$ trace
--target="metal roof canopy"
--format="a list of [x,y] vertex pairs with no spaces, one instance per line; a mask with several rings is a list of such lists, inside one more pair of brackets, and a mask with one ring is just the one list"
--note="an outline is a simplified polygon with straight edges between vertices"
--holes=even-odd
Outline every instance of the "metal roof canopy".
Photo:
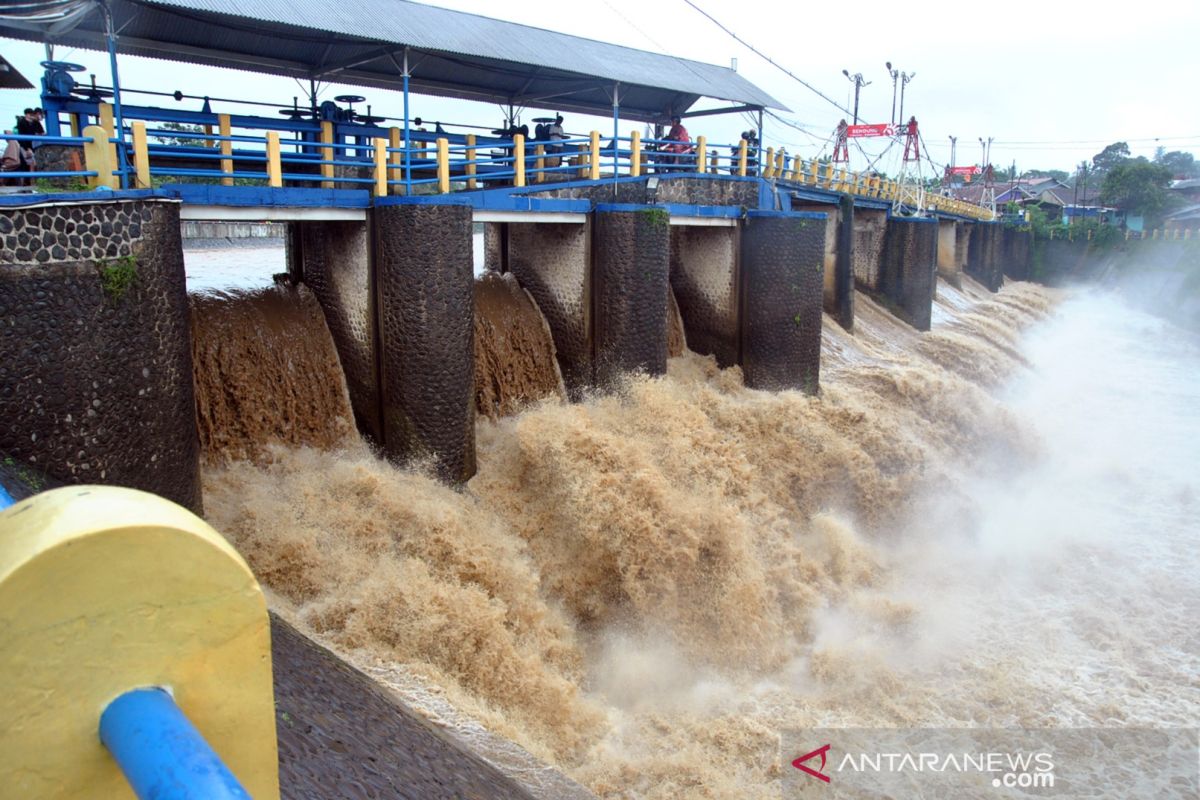
[[[404,59],[407,52],[411,90],[417,93],[608,116],[613,113],[613,84],[619,84],[620,117],[651,122],[684,112],[703,96],[736,103],[736,110],[786,107],[731,69],[402,0],[166,0],[110,0],[120,53],[392,90],[401,88]],[[19,39],[48,40],[68,46],[105,49],[104,20],[99,12],[80,17],[71,29],[35,30],[0,18],[0,35]]]
[[2,56],[0,56],[0,89],[33,89],[33,85]]

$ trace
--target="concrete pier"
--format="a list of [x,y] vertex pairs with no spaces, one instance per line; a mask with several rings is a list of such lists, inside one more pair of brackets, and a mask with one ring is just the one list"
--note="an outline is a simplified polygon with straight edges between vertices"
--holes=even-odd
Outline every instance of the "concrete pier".
[[670,279],[684,325],[689,348],[700,354],[714,355],[719,366],[726,367],[740,363],[740,294],[738,261],[740,252],[740,227],[675,226],[671,228]]
[[744,223],[742,238],[742,366],[747,387],[769,390],[799,389],[812,394],[818,390],[825,258],[826,219],[820,214],[750,211]]
[[150,491],[200,513],[199,449],[192,378],[192,357],[178,204],[148,191],[124,193],[109,200],[0,208],[0,338],[0,451],[65,483],[113,484]]
[[928,331],[931,326],[932,305],[936,288],[937,259],[939,224],[934,218],[894,218],[888,219],[887,232],[876,291],[893,313],[920,331]]
[[1003,283],[1002,265],[1000,261],[1002,226],[997,223],[981,223],[976,224],[968,248],[968,257],[965,272],[994,292],[999,291]]
[[598,205],[594,215],[592,292],[594,315],[595,384],[602,387],[610,386],[621,374],[631,372],[659,375],[666,373],[667,347],[667,320],[670,261],[670,215],[662,208],[621,205]]
[[473,377],[473,314],[472,215],[470,207],[462,204],[417,202],[423,198],[394,198],[374,208],[375,274],[380,350],[380,387],[384,453],[395,459],[432,457],[438,476],[453,483],[463,483],[475,473],[475,411]]

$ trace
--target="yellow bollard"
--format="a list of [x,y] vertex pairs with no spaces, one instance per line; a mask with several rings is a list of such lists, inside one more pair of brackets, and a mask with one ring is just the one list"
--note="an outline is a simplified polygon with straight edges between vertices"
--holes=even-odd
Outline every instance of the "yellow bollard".
[[69,119],[71,135],[73,137],[80,137],[81,133],[80,118],[78,114],[69,114]]
[[279,133],[275,131],[269,131],[267,135],[267,169],[269,186],[276,188],[282,188],[282,175],[280,141]]
[[473,133],[466,136],[466,156],[468,163],[465,167],[465,172],[467,176],[467,189],[472,190],[477,189],[477,182],[476,178],[477,170],[477,165],[473,163],[476,159],[476,137]]
[[376,197],[385,197],[388,193],[387,141],[382,138],[375,138],[373,142],[374,146],[374,176],[375,180],[374,191]]
[[535,167],[535,182],[540,183],[544,182],[545,176],[545,152],[544,145],[539,143],[535,147],[535,154],[536,158]]
[[103,128],[106,133],[106,145],[109,149],[109,162],[114,170],[118,168],[119,163],[116,146],[111,140],[115,137],[115,125],[112,105],[107,103],[98,103],[98,112],[99,126]]
[[819,170],[820,166],[818,161],[815,160],[810,163],[810,177],[809,184],[816,186],[819,182]]
[[774,166],[773,175],[778,178],[784,177],[783,170],[785,162],[785,153],[782,148],[777,152]]
[[233,171],[232,150],[232,142],[227,139],[231,136],[231,119],[229,114],[219,114],[218,121],[219,136],[223,137],[219,144],[222,155],[229,157],[220,159],[220,168],[222,172],[231,176],[221,178],[221,186],[232,186],[234,182],[232,176]]
[[133,188],[149,188],[151,184],[147,137],[145,122],[136,120],[132,125],[132,132],[135,172],[135,184]]
[[[390,174],[397,180],[403,181],[403,154],[399,152],[389,152]],[[395,126],[389,127],[389,148],[398,150],[402,148],[402,130]]]
[[[326,145],[320,149],[320,157],[322,162],[331,162],[334,158],[334,149],[331,145],[334,140],[334,127],[332,121],[322,121],[320,136],[321,142]],[[330,163],[321,163],[320,168],[320,173],[322,177],[321,187],[327,189],[334,189],[334,165]]]
[[633,130],[630,135],[631,141],[631,154],[629,175],[632,177],[640,177],[641,173],[641,136],[639,131]]
[[748,158],[747,143],[745,139],[740,139],[739,144],[738,169],[738,175],[744,177],[747,173],[747,162]]
[[514,134],[513,139],[514,145],[513,149],[514,155],[514,187],[522,187],[526,186],[525,161],[525,137],[521,134]]
[[767,147],[766,156],[763,165],[762,177],[769,179],[773,177],[774,163],[774,147]]
[[129,784],[97,735],[100,714],[114,698],[132,689],[168,686],[177,704],[255,799],[279,800],[277,733],[272,678],[269,616],[261,590],[241,555],[211,527],[187,510],[152,494],[108,486],[70,486],[37,494],[0,513],[0,672],[6,692],[0,709],[0,780],[5,796],[33,800],[134,797]]
[[[450,190],[449,149],[448,139],[439,136],[436,143],[437,151],[437,169],[438,189],[440,194],[447,194]],[[520,142],[520,152],[522,159],[522,172],[521,176],[523,182],[523,137],[518,134],[514,139]]]
[[707,162],[707,144],[705,135],[697,137],[697,150],[696,161],[697,171],[702,174],[706,172]]
[[111,152],[107,140],[107,131],[99,125],[93,125],[84,129],[83,136],[91,140],[83,145],[85,167],[86,171],[95,171],[97,175],[88,179],[89,186],[96,188],[101,187],[116,188],[117,181],[113,174],[113,164],[111,158]]
[[593,130],[590,134],[590,142],[589,165],[588,178],[591,180],[600,180],[600,132]]

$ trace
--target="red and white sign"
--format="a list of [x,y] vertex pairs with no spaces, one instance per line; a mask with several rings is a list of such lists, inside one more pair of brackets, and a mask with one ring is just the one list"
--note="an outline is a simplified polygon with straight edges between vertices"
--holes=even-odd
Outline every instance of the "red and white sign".
[[869,124],[851,125],[847,126],[846,133],[847,137],[853,138],[860,137],[870,137],[895,136],[895,129],[893,125],[885,123],[883,124]]
[[949,175],[964,175],[968,176],[977,175],[981,173],[979,166],[966,166],[964,167],[955,167],[948,170]]

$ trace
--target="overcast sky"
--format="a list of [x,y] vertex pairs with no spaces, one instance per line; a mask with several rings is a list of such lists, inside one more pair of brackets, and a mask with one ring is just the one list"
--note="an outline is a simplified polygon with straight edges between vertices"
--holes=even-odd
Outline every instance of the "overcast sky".
[[[860,117],[863,122],[888,122],[894,93],[884,63],[915,75],[906,90],[905,115],[916,114],[930,155],[940,163],[950,159],[949,134],[959,137],[958,164],[979,162],[979,137],[995,137],[991,160],[999,166],[1068,170],[1115,140],[1128,141],[1134,154],[1152,156],[1156,145],[1200,154],[1200,6],[1196,0],[1156,0],[1113,7],[1093,2],[990,3],[938,2],[777,3],[748,0],[693,0],[770,58],[844,105],[851,105],[853,87],[841,71],[860,72],[872,83],[861,90]],[[513,5],[481,0],[435,0],[436,5],[721,65],[737,58],[739,73],[777,97],[790,111],[781,115],[809,130],[807,134],[767,118],[765,141],[809,157],[819,154],[843,113],[734,40],[682,0],[594,0],[585,14],[582,4],[527,0]],[[131,87],[287,103],[302,90],[294,80],[122,57],[122,84]],[[421,96],[413,101],[413,116],[486,125],[500,124],[501,112],[495,107]],[[41,45],[0,39],[0,52],[36,84],[40,71]],[[735,117],[696,119],[689,124],[692,135],[706,134],[711,141],[732,142],[748,122]],[[103,85],[109,82],[107,59],[100,53],[59,49],[55,57],[83,63]],[[0,117],[8,129],[16,112],[38,101],[35,92],[0,91]],[[401,94],[374,89],[354,89],[368,98],[376,114],[401,115]],[[611,130],[611,122],[568,114],[568,131]],[[894,174],[898,146],[879,165]],[[878,140],[863,141],[873,154],[884,146]],[[349,90],[328,86],[322,100]],[[245,110],[214,102],[216,111]],[[155,102],[176,107],[175,101],[163,98]]]

